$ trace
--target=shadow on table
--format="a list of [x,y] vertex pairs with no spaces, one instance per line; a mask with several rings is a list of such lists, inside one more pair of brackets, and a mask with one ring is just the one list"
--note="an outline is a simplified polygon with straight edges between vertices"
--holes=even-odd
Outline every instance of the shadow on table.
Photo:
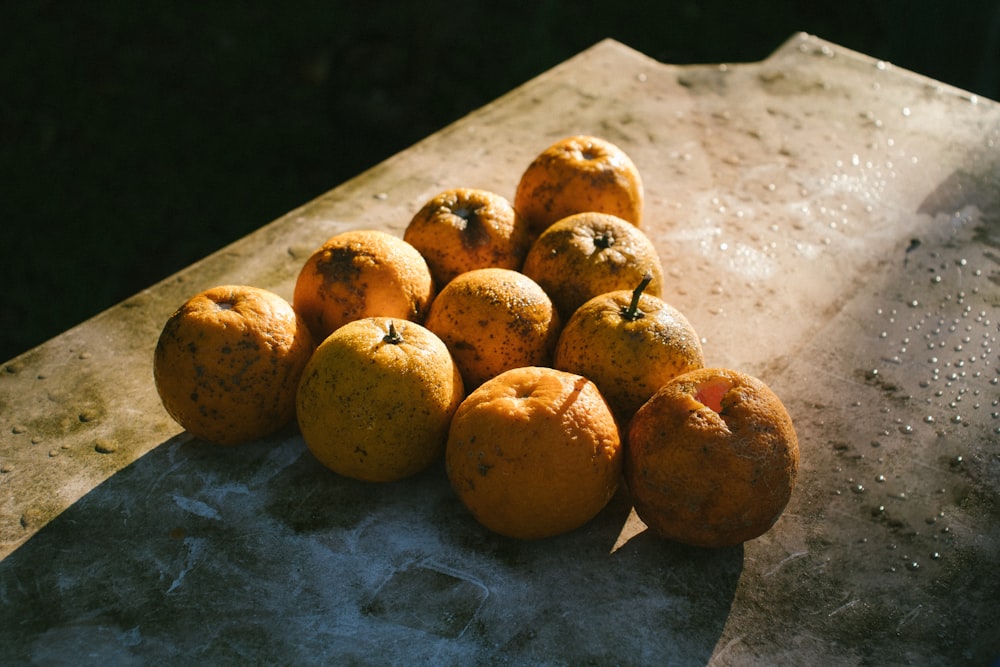
[[85,662],[124,664],[190,659],[304,664],[333,659],[354,664],[420,663],[451,664],[605,663],[626,664],[704,663],[709,660],[727,619],[743,563],[743,549],[704,551],[679,547],[642,532],[615,548],[630,508],[620,495],[590,525],[566,535],[534,542],[513,541],[489,533],[471,518],[451,491],[441,464],[411,479],[384,485],[360,483],[334,475],[315,462],[296,433],[288,432],[272,441],[222,449],[182,436],[166,442],[86,495],[0,563],[0,642],[11,662]]

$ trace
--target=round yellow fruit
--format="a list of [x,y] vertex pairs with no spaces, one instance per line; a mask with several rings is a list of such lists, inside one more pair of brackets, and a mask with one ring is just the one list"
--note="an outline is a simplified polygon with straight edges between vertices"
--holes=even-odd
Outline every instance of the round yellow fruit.
[[388,482],[411,476],[425,469],[443,453],[451,418],[465,394],[460,374],[443,342],[433,333],[416,323],[388,318],[365,318],[349,322],[332,333],[319,345],[303,371],[296,398],[296,409],[300,430],[308,448],[321,463],[338,474],[363,481]]
[[643,292],[651,277],[647,275],[634,291],[620,290],[597,296],[580,306],[563,327],[554,355],[553,367],[582,375],[596,384],[622,423],[627,424],[636,410],[662,386],[678,375],[704,366],[704,355],[698,334],[683,313],[661,299]]

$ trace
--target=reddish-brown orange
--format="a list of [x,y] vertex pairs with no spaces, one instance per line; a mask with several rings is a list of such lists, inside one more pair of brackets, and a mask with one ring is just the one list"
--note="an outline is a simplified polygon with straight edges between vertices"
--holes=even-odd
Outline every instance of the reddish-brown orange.
[[778,520],[791,496],[798,473],[799,446],[791,418],[779,398],[759,379],[731,369],[706,368],[679,375],[661,388],[634,414],[628,429],[625,475],[637,514],[653,531],[671,540],[702,547],[733,546],[760,536]]

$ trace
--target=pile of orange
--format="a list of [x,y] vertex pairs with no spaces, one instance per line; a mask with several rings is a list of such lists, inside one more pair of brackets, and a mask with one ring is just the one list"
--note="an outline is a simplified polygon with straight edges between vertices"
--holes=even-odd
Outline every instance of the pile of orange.
[[517,539],[542,539],[580,528],[603,510],[624,480],[637,513],[654,532],[683,543],[719,547],[754,539],[772,526],[787,505],[798,469],[798,444],[789,416],[780,401],[760,380],[729,369],[705,368],[701,339],[684,315],[664,300],[664,272],[655,245],[641,229],[644,192],[638,168],[620,147],[593,136],[572,136],[546,147],[523,171],[512,202],[495,192],[458,187],[436,194],[414,213],[402,238],[376,230],[345,231],[324,241],[300,268],[291,302],[253,286],[227,286],[198,293],[167,320],[153,357],[156,386],[167,413],[195,437],[225,445],[265,438],[295,418],[305,444],[319,462],[340,475],[371,482],[390,482],[417,474],[441,459],[454,492],[477,521],[494,532]]

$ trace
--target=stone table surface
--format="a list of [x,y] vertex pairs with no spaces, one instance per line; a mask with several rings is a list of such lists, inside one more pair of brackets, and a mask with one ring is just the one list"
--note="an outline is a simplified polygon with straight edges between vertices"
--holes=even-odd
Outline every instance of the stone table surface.
[[[801,33],[759,63],[688,66],[665,65],[608,39],[360,175],[163,281],[2,366],[0,378],[0,662],[15,664],[713,664],[988,664],[1000,655],[1000,344],[1000,105]],[[737,368],[762,378],[781,396],[795,421],[801,444],[801,474],[789,508],[770,532],[736,549],[689,549],[651,536],[621,496],[582,530],[539,542],[516,542],[491,535],[472,520],[452,494],[441,464],[410,480],[386,485],[357,484],[326,471],[310,456],[293,425],[269,440],[227,450],[190,438],[164,413],[152,382],[152,350],[165,319],[191,294],[217,284],[247,282],[288,297],[305,258],[330,235],[351,228],[378,228],[399,234],[422,203],[446,187],[481,187],[511,197],[520,174],[536,153],[557,139],[577,132],[602,136],[622,146],[640,167],[647,193],[645,230],[659,250],[668,274],[665,298],[684,312],[703,338],[707,364]]]

